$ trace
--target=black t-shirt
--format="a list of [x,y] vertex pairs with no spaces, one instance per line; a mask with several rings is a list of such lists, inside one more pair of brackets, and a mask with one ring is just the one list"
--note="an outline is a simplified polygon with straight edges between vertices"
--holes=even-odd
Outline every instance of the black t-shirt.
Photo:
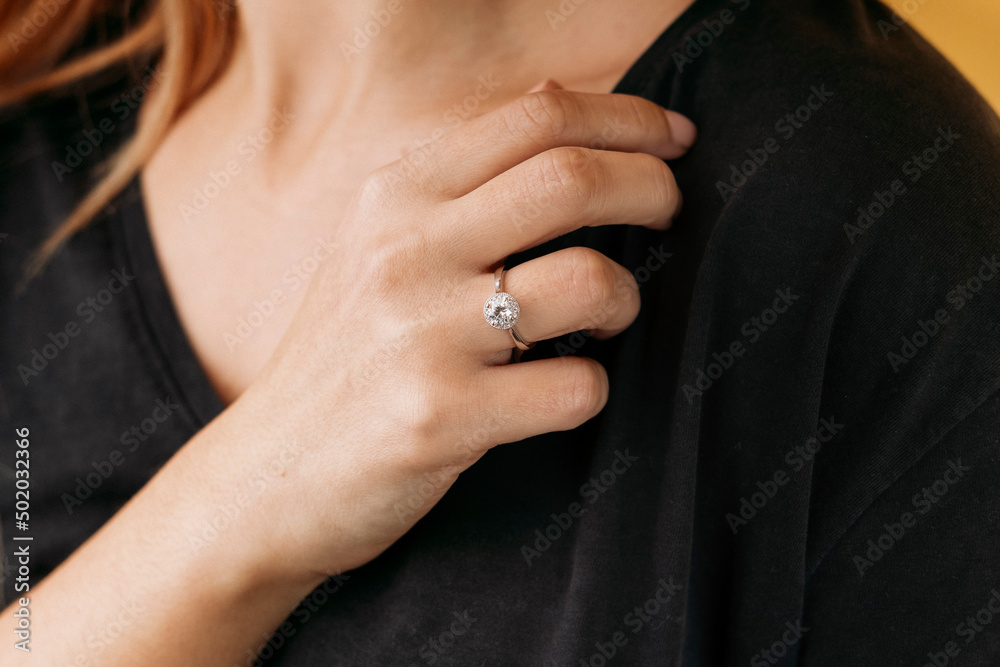
[[[582,230],[511,259],[510,265],[570,244],[594,247],[636,272],[644,305],[634,326],[609,342],[579,334],[540,344],[526,359],[572,353],[596,357],[610,372],[611,398],[601,414],[578,429],[495,448],[464,474],[436,507],[384,555],[314,591],[261,649],[268,665],[983,665],[1000,663],[1000,392],[1000,122],[980,97],[931,47],[878,3],[855,0],[697,0],[633,66],[615,90],[648,98],[693,118],[701,136],[692,152],[671,164],[685,196],[684,212],[668,232],[619,227]],[[44,100],[5,113],[0,151],[0,276],[3,465],[14,469],[14,427],[30,427],[32,563],[40,578],[86,539],[222,407],[185,339],[159,269],[135,183],[18,297],[11,291],[21,262],[86,192],[100,158],[130,132],[137,81],[123,80],[89,89],[89,105],[78,96]],[[0,501],[8,560],[15,528],[13,477],[4,473]]]

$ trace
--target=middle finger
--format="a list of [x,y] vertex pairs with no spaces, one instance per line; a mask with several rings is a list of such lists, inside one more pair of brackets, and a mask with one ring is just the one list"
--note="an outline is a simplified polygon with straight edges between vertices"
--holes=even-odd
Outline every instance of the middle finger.
[[[449,242],[440,246],[453,253],[456,261],[478,269],[491,266],[509,256],[585,226],[632,224],[658,229],[666,228],[681,206],[681,195],[671,170],[658,158],[647,154],[592,150],[575,147],[564,147],[547,151],[503,173],[467,195],[444,206],[458,208],[458,215],[448,217],[451,221],[442,232]],[[491,223],[469,224],[469,219],[484,218],[484,211]]]

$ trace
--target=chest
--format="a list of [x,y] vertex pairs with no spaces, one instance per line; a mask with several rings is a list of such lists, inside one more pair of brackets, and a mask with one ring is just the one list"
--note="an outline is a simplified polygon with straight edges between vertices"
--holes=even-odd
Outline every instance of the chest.
[[313,277],[329,262],[334,262],[343,250],[337,240],[338,223],[362,177],[345,169],[330,173],[329,185],[295,196],[281,197],[261,186],[260,174],[215,168],[210,159],[204,168],[187,172],[171,167],[173,160],[152,163],[143,176],[143,192],[148,229],[163,277],[185,335],[209,380],[224,403],[233,402],[256,377],[288,329]]

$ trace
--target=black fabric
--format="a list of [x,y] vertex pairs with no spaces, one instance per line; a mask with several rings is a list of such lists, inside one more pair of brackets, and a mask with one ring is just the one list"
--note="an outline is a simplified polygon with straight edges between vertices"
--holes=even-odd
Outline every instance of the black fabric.
[[[700,127],[697,147],[671,165],[685,196],[685,211],[668,232],[618,228],[580,231],[512,259],[511,264],[569,245],[589,244],[637,272],[644,305],[635,325],[604,343],[578,334],[540,345],[524,359],[571,353],[596,357],[607,366],[613,391],[603,414],[580,428],[494,449],[463,476],[435,509],[381,557],[316,589],[263,649],[267,665],[1000,665],[1000,505],[997,473],[1000,450],[1000,121],[950,64],[879,4],[860,0],[698,0],[636,63],[616,88],[684,112]],[[40,578],[91,534],[221,407],[182,333],[157,264],[135,184],[101,219],[77,236],[20,298],[11,291],[20,264],[92,183],[96,155],[58,181],[51,165],[105,117],[118,127],[98,148],[105,153],[129,131],[111,105],[134,81],[89,92],[89,108],[74,96],[8,112],[3,123],[0,368],[4,465],[14,467],[12,428],[31,428],[33,565]],[[81,329],[27,384],[18,370],[72,321]],[[114,450],[124,460],[70,515],[64,501]],[[84,303],[108,287],[117,270],[129,284],[88,322]],[[14,533],[11,479],[4,475],[0,504],[5,536]],[[137,445],[122,434],[155,415],[171,414]]]

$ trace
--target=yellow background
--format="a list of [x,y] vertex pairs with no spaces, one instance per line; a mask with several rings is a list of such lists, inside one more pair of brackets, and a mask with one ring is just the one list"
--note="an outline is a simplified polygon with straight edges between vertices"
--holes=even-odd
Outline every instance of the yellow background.
[[882,0],[905,19],[942,53],[972,82],[995,109],[1000,110],[1000,0]]

